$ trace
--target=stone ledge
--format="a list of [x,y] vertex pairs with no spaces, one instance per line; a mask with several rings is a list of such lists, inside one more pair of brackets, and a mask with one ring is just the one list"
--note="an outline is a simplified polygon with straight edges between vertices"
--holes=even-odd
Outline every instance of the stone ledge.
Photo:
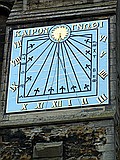
[[100,15],[104,15],[117,12],[116,11],[116,2],[106,2],[102,3],[97,3],[90,5],[92,4],[80,5],[74,5],[71,7],[59,7],[47,9],[34,10],[30,10],[23,12],[25,11],[18,12],[20,11],[14,10],[12,11],[8,19],[7,24],[12,25],[10,24],[21,23],[26,23],[41,21],[46,21],[48,19],[61,19],[67,17],[76,16],[85,17],[95,15],[93,16]]
[[102,111],[86,112],[82,111],[79,109],[69,109],[69,113],[68,110],[50,111],[36,112],[32,112],[20,114],[12,114],[4,115],[2,121],[1,119],[0,128],[12,127],[23,126],[39,125],[52,124],[66,123],[75,122],[93,121],[97,120],[114,119],[115,111]]

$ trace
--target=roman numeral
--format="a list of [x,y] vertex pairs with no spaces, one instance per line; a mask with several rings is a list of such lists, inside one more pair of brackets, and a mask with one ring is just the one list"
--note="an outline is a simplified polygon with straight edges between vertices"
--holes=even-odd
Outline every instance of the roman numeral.
[[83,98],[82,101],[82,105],[84,105],[88,104],[88,102],[87,98]]
[[18,86],[15,82],[13,82],[11,87],[9,88],[13,91],[11,92],[15,92],[17,90]]
[[27,105],[29,104],[23,104],[22,109],[23,110],[27,110]]
[[101,72],[100,70],[99,76],[104,80],[108,75],[105,71],[104,68]]
[[68,99],[68,106],[72,106],[72,100],[70,99]]
[[52,108],[62,107],[62,101],[54,101],[53,100],[52,105],[53,103]]
[[107,38],[108,37],[104,35],[100,35],[100,41],[105,42],[106,42]]
[[97,98],[97,100],[100,104],[104,102],[108,99],[105,95],[106,94],[103,94]]
[[39,102],[41,103],[37,103],[37,105],[36,109],[42,109],[44,104],[44,102]]
[[19,64],[20,64],[21,60],[21,59],[22,58],[18,57],[16,58],[10,62],[14,67]]
[[106,51],[102,51],[100,55],[100,59],[101,58],[108,53],[104,52]]
[[15,49],[20,48],[21,48],[22,44],[22,41],[20,40],[16,42],[14,42],[14,45]]

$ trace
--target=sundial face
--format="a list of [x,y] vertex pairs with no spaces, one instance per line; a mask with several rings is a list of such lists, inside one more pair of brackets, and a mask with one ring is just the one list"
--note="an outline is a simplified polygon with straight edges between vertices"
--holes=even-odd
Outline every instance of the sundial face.
[[77,23],[63,24],[52,26],[41,27],[21,29],[17,30],[13,30],[13,34],[11,54],[10,70],[9,77],[8,92],[6,112],[8,113],[15,112],[52,109],[59,108],[63,108],[86,107],[104,104],[109,104],[109,92],[108,80],[109,76],[108,67],[108,20],[95,20],[97,21],[79,22]]
[[53,27],[52,27],[49,33],[49,36],[52,41],[57,43],[61,43],[68,39],[70,35],[71,31],[69,26],[65,25],[57,25]]

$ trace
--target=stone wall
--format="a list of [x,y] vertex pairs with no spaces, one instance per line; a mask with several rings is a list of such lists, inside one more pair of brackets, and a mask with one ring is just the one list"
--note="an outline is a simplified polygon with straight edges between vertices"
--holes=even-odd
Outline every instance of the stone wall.
[[5,43],[6,29],[6,22],[8,18],[10,11],[13,5],[13,0],[7,1],[9,0],[4,1],[6,0],[0,0],[0,90],[1,92],[1,87],[3,84],[3,77],[1,76],[2,74],[2,70],[3,66],[2,66],[4,62],[3,63],[4,59],[4,47]]
[[26,1],[18,0],[20,1],[16,1],[15,5],[14,5],[8,20],[7,23],[10,24],[19,24],[35,22],[51,21],[64,19],[65,16],[67,20],[68,19],[73,19],[77,17],[81,18],[86,17],[92,18],[93,17],[103,15],[108,15],[112,14],[116,12],[116,0],[111,0],[113,1],[107,0],[87,0],[73,0],[59,0],[61,1],[55,0],[33,0],[35,1],[29,0],[30,1],[24,0]]
[[[34,159],[34,160],[39,157],[40,160],[45,160],[45,155],[48,160],[52,160],[53,158],[57,160],[61,159],[66,160],[114,160],[115,156],[114,154],[115,150],[114,145],[114,127],[113,120],[106,120],[104,121],[98,121],[78,123],[59,124],[55,125],[35,126],[28,127],[15,129],[5,129],[1,131],[0,132],[1,137],[2,135],[2,139],[0,144],[1,148],[0,150],[1,160],[9,160],[7,159],[14,160],[27,160]],[[55,145],[59,145],[59,149],[57,150]],[[58,157],[56,159],[56,155],[57,153]],[[62,149],[61,147],[63,147],[63,151]]]
[[117,113],[116,118],[117,116],[116,120],[117,118],[116,122],[117,120],[116,129],[116,135],[115,139],[116,137],[116,142],[117,154],[118,160],[120,157],[120,140],[119,142],[120,138],[120,118],[119,120],[120,116],[120,30],[119,32],[120,26],[120,1],[118,1],[117,7],[118,5],[117,12],[117,37],[116,35],[117,43],[117,74],[118,72],[117,77],[117,105],[118,105],[117,109]]
[[[3,54],[4,50],[5,37],[6,23],[7,17],[4,15],[0,15],[0,24],[1,22],[0,29],[0,76],[2,72],[2,66],[3,56],[4,52]],[[1,80],[1,75],[0,77],[0,82]]]

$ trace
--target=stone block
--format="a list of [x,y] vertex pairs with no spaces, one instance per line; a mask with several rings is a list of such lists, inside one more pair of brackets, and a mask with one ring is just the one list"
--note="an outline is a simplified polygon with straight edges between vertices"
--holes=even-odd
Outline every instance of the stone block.
[[[33,153],[33,158],[53,158],[62,157],[63,153],[63,142],[53,142],[51,143],[38,143],[34,146]],[[57,159],[52,159],[55,160],[59,160]]]
[[106,159],[110,160],[114,160],[115,158],[114,152],[103,152],[103,154],[101,158],[101,160],[105,160]]

